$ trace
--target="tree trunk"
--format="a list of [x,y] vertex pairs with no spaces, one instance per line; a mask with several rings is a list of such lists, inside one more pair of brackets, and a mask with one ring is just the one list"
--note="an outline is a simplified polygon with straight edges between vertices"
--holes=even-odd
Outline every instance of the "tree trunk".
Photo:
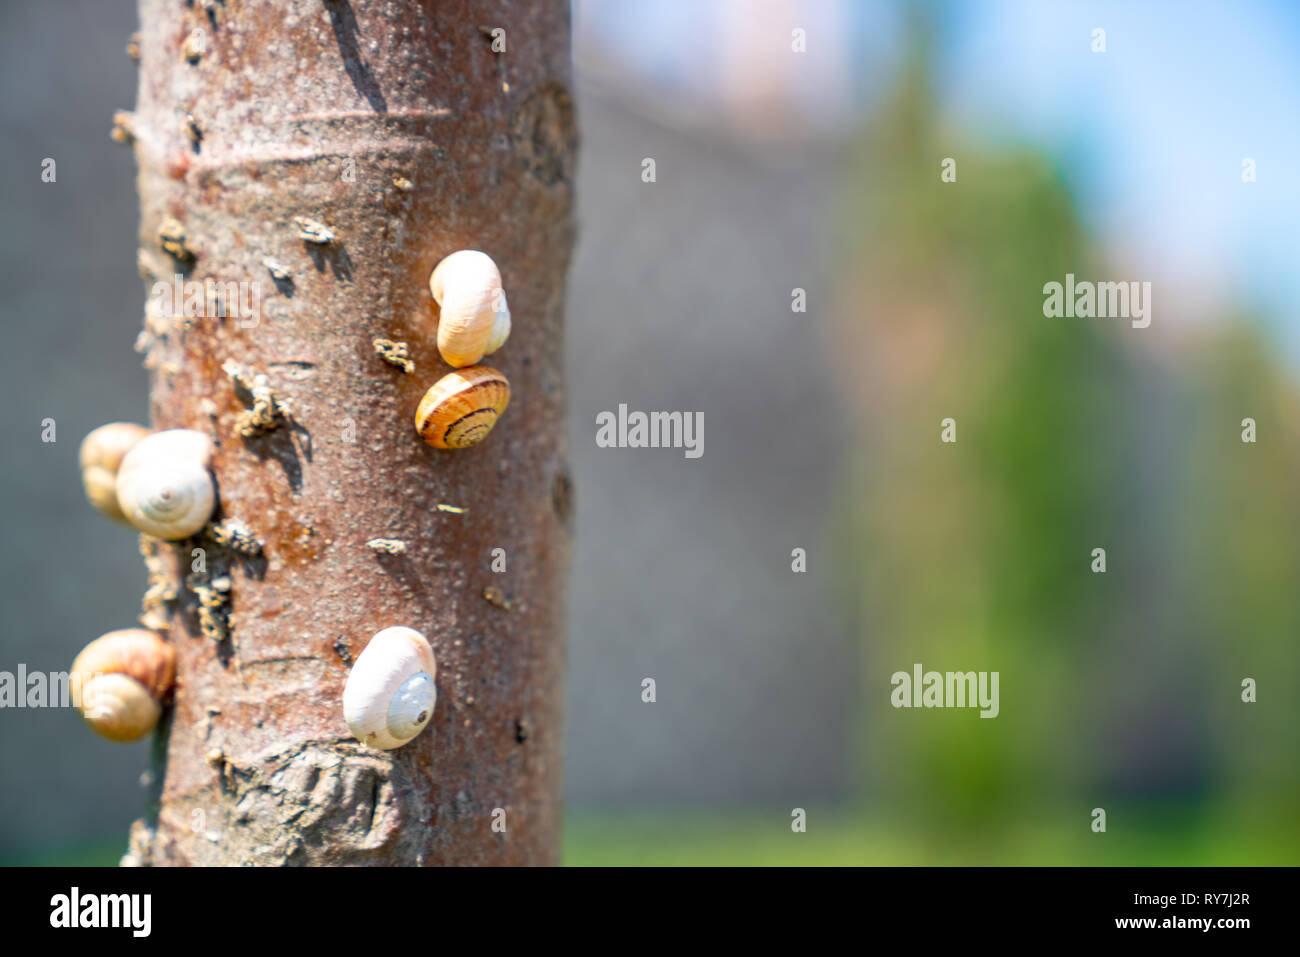
[[[155,804],[133,828],[125,864],[511,864],[556,862],[560,831],[563,629],[570,497],[564,446],[563,283],[573,236],[571,193],[575,136],[570,96],[568,0],[517,2],[291,0],[140,0],[138,107],[119,124],[135,143],[141,203],[141,271],[151,292],[161,283],[247,282],[260,289],[260,319],[241,318],[237,287],[221,286],[221,318],[172,316],[152,297],[140,343],[151,378],[154,427],[197,429],[213,435],[220,506],[214,521],[239,520],[263,543],[260,554],[242,554],[208,530],[149,559],[178,660],[174,705],[158,734]],[[440,452],[422,443],[413,426],[417,401],[449,369],[437,352],[428,275],[442,257],[460,248],[482,249],[499,264],[515,325],[511,337],[488,361],[512,382],[512,403],[487,440],[470,449]],[[352,739],[342,718],[341,695],[350,665],[376,630],[407,625],[428,635],[438,663],[436,708],[424,732],[398,751],[375,751]],[[408,342],[415,369],[409,373],[376,355],[374,337]],[[366,545],[373,538],[402,540],[405,553],[387,555]],[[297,216],[325,225],[336,238],[316,243]],[[251,383],[263,421],[250,427]]]

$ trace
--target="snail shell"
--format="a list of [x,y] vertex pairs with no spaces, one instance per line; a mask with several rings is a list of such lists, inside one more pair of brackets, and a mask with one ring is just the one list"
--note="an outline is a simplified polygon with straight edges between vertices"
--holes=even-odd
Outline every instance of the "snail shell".
[[71,688],[80,690],[79,710],[87,724],[99,734],[111,740],[122,742],[137,740],[157,724],[162,712],[161,701],[172,687],[174,676],[174,650],[153,632],[141,629],[123,629],[106,634],[87,645],[73,662],[70,678]]
[[410,628],[397,626],[384,629],[374,635],[354,664],[343,692],[344,719],[351,733],[362,743],[383,750],[391,750],[403,745],[418,735],[431,718],[436,701],[436,663],[430,646],[423,634]]
[[124,422],[112,422],[89,432],[81,443],[79,457],[83,484],[87,498],[95,509],[110,518],[123,523],[127,521],[119,506],[116,491],[116,477],[123,458],[132,447],[151,433],[145,426]]
[[145,533],[167,540],[183,539],[199,531],[211,517],[215,500],[215,487],[209,468],[213,447],[211,439],[201,432],[180,429],[159,432],[139,441],[123,458],[117,474],[116,489],[119,507],[131,524]]
[[476,444],[486,437],[508,405],[510,397],[510,387],[505,375],[486,366],[476,366],[449,373],[432,386],[422,399],[416,411],[415,426],[424,440],[433,447],[447,449],[463,448]]
[[472,366],[504,344],[510,333],[511,319],[497,266],[489,256],[477,250],[459,250],[439,261],[430,278],[430,291],[441,308],[437,336],[438,348],[445,361],[454,367]]

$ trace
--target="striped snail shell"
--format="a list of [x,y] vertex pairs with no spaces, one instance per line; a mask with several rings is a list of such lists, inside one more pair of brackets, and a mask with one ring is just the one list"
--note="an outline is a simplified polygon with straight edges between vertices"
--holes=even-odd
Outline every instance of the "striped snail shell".
[[209,469],[213,448],[212,440],[205,434],[190,430],[179,429],[158,432],[138,442],[124,457],[118,471],[116,486],[119,507],[131,524],[141,531],[165,540],[179,540],[193,535],[207,523],[212,514],[215,502],[215,485]]
[[492,429],[507,407],[510,397],[510,384],[503,374],[486,366],[476,366],[449,373],[432,386],[422,399],[416,411],[415,426],[422,438],[434,448],[455,449],[471,446],[483,440]]
[[511,319],[498,268],[490,256],[476,250],[459,250],[442,259],[432,272],[429,284],[433,298],[441,306],[437,334],[438,348],[445,361],[454,367],[472,366],[504,344],[510,333]]
[[72,664],[70,683],[75,693],[79,693],[78,708],[87,724],[99,734],[111,740],[125,742],[138,739],[155,727],[162,713],[162,701],[172,686],[174,678],[174,650],[153,632],[142,629],[123,629],[106,634],[87,645]]
[[408,627],[394,626],[376,633],[354,663],[343,692],[344,719],[351,733],[364,744],[383,750],[392,750],[405,744],[418,735],[431,718],[436,701],[436,664],[431,647],[423,634]]

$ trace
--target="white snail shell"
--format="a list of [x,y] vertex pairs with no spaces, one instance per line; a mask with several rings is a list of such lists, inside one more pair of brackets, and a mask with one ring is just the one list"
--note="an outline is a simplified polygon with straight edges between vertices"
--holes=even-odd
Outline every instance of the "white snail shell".
[[431,718],[436,701],[436,663],[430,646],[423,634],[410,628],[398,626],[384,629],[374,635],[354,664],[343,692],[344,719],[351,733],[364,744],[383,750],[397,749],[418,735]]
[[510,334],[511,319],[498,268],[490,256],[476,250],[459,250],[439,261],[430,278],[430,290],[440,309],[437,337],[438,348],[445,361],[457,368],[473,365],[502,346]]
[[215,486],[209,469],[213,448],[212,439],[200,432],[178,429],[155,433],[140,441],[126,454],[118,470],[116,488],[119,507],[129,522],[142,532],[167,540],[183,539],[199,531],[211,517],[215,501]]
[[71,687],[79,693],[78,708],[87,724],[99,734],[111,740],[125,742],[139,739],[156,725],[162,714],[161,701],[172,687],[174,676],[174,650],[153,632],[142,629],[124,629],[106,634],[87,645],[73,663],[70,678]]
[[124,455],[137,443],[151,433],[144,425],[125,422],[112,422],[87,433],[80,446],[79,457],[85,493],[92,506],[108,517],[120,522],[127,522],[116,499],[116,477]]

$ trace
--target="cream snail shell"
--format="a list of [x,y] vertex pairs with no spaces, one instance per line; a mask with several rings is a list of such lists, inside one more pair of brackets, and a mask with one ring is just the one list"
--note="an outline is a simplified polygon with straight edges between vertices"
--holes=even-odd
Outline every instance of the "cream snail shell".
[[212,440],[205,434],[190,430],[177,429],[158,432],[138,442],[124,457],[118,470],[116,488],[119,507],[131,524],[141,531],[166,540],[183,539],[199,531],[211,517],[215,500],[215,486],[209,469],[213,448]]
[[431,274],[429,285],[433,297],[440,307],[437,342],[440,353],[448,364],[458,368],[473,365],[502,346],[510,334],[511,319],[498,268],[489,256],[477,250],[459,250],[441,260]]
[[127,521],[119,506],[116,491],[116,477],[123,458],[134,445],[150,434],[150,429],[138,424],[125,422],[112,422],[89,432],[81,443],[79,457],[83,484],[87,498],[95,509],[110,518],[123,523]]
[[486,437],[508,405],[510,397],[510,386],[504,375],[486,366],[476,366],[449,373],[432,386],[422,399],[416,411],[415,426],[422,438],[433,447],[447,449],[463,448],[476,444]]
[[172,687],[174,676],[174,650],[153,632],[141,629],[123,629],[106,634],[87,645],[72,663],[70,686],[79,693],[78,708],[87,724],[99,734],[111,740],[122,742],[133,741],[147,733],[157,724],[162,712],[161,702]]
[[397,626],[384,629],[374,635],[354,664],[343,692],[344,719],[351,733],[362,743],[383,750],[395,749],[409,742],[425,727],[432,715],[436,701],[436,665],[432,650],[424,635],[408,627]]

